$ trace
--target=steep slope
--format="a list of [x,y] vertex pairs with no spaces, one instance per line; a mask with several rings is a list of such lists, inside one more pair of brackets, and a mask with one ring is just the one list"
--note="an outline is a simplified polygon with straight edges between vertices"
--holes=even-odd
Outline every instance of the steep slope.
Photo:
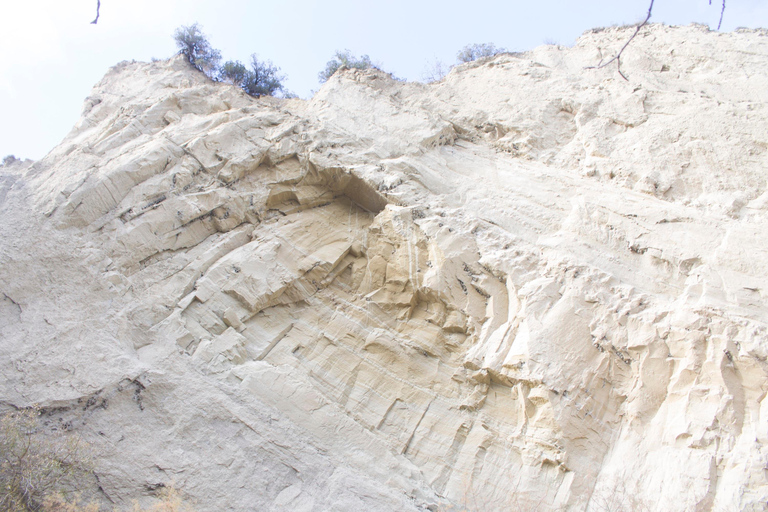
[[3,401],[13,405],[43,404],[49,427],[75,429],[97,450],[94,487],[119,506],[150,497],[159,485],[174,482],[203,510],[731,510],[762,510],[767,499],[768,244],[766,32],[720,34],[698,27],[650,26],[622,59],[627,82],[612,69],[586,70],[620,46],[629,34],[623,28],[588,32],[571,48],[549,46],[462,65],[438,84],[401,83],[378,71],[340,71],[310,100],[254,99],[227,85],[212,83],[178,59],[155,63],[121,63],[96,85],[77,126],[47,157],[31,166],[4,168],[0,183],[0,346]]

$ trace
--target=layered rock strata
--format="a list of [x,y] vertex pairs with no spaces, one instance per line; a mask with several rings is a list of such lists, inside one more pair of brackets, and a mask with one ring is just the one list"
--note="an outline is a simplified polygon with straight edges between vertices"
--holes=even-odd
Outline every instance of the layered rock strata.
[[338,72],[310,101],[247,97],[234,87],[210,81],[178,58],[166,62],[118,64],[96,85],[74,130],[41,161],[4,167],[0,176],[0,392],[6,405],[42,404],[48,429],[73,430],[88,439],[97,454],[93,485],[104,500],[124,507],[136,498],[148,504],[160,485],[174,484],[201,510],[763,510],[768,497],[768,364],[768,193],[766,189],[768,39],[764,30],[717,34],[698,26],[675,28],[654,25],[643,31],[621,60],[627,82],[612,69],[585,70],[621,46],[629,33],[624,28],[588,32],[571,48],[548,46],[462,65],[437,84],[402,83],[377,70]]

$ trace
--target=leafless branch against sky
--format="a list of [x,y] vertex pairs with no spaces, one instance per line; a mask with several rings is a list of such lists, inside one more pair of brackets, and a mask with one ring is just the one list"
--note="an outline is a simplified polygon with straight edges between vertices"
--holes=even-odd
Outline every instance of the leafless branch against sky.
[[100,12],[100,0],[97,0],[97,4],[96,15],[95,19],[90,23],[92,24],[97,24],[99,18]]
[[636,27],[634,32],[624,45],[614,57],[604,63],[600,63],[596,66],[589,67],[586,69],[602,69],[615,61],[617,64],[617,68],[620,75],[626,80],[628,80],[621,70],[621,63],[620,59],[623,52],[637,35],[644,25],[645,27],[652,15],[652,11],[655,0],[651,0],[646,18],[640,23]]
[[[726,0],[722,0],[722,6],[718,25],[717,30],[719,31],[721,27],[722,24],[725,7]],[[709,0],[709,5],[712,5],[712,0]]]
[[[633,34],[622,47],[615,56],[606,62],[601,61],[598,65],[585,68],[588,69],[602,69],[615,61],[617,64],[617,69],[622,78],[628,81],[628,79],[621,70],[621,56],[624,51],[638,34],[643,27],[648,24],[651,17],[654,4],[654,0],[651,0],[645,19],[637,25]],[[722,0],[722,6],[717,30],[720,30],[722,24],[726,0]],[[712,5],[712,0],[709,0],[709,5]]]

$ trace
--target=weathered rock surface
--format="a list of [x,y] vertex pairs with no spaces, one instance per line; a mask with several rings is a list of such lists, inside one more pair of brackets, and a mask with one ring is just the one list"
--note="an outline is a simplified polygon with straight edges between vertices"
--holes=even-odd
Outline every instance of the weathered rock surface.
[[401,83],[376,70],[338,72],[310,101],[249,98],[231,86],[211,82],[181,61],[118,64],[94,88],[79,123],[62,143],[40,162],[1,168],[0,184],[0,393],[5,404],[46,406],[48,426],[78,431],[96,450],[96,482],[104,498],[119,506],[150,501],[158,485],[173,482],[202,510],[764,510],[768,499],[768,304],[768,38],[763,30],[718,34],[700,27],[650,26],[622,58],[627,82],[612,69],[585,70],[621,46],[629,33],[619,28],[586,33],[573,48],[549,46],[465,64],[436,84]]

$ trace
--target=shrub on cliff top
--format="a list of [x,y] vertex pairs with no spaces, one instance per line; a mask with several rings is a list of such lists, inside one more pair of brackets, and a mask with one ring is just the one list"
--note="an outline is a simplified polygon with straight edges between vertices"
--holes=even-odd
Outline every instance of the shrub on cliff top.
[[480,44],[474,44],[465,46],[457,55],[457,60],[462,63],[470,62],[480,58],[493,56],[508,51],[503,48],[498,48],[492,43],[482,43]]
[[246,74],[246,79],[243,86],[244,91],[253,96],[267,95],[272,96],[277,92],[283,90],[282,80],[284,80],[286,76],[279,74],[280,68],[273,65],[271,61],[259,61],[255,53],[251,57],[251,68],[250,72]]
[[247,93],[252,96],[273,95],[278,92],[283,90],[282,80],[286,77],[278,72],[281,70],[270,61],[260,61],[254,53],[251,57],[251,69],[246,68],[246,66],[239,61],[228,61],[219,69],[219,79],[224,82],[240,87]]
[[[284,90],[282,83],[286,76],[279,74],[280,68],[268,61],[259,61],[255,53],[251,57],[251,70],[239,61],[227,61],[220,67],[221,53],[212,47],[197,23],[190,26],[182,26],[175,31],[174,38],[181,54],[187,57],[191,65],[203,72],[212,80],[225,82],[239,87],[252,96],[273,95],[278,92]],[[284,96],[290,97],[291,93],[285,93]]]
[[212,47],[203,33],[199,25],[196,23],[189,26],[182,26],[177,29],[173,35],[180,53],[186,57],[190,63],[197,69],[203,72],[210,77],[214,78],[221,56],[220,52]]
[[249,71],[246,66],[239,61],[226,61],[221,67],[219,71],[219,78],[224,82],[240,87],[245,83]]
[[360,58],[356,57],[348,50],[336,51],[334,58],[327,62],[325,69],[318,74],[319,82],[324,83],[337,71],[343,67],[359,69],[366,69],[374,67],[368,55],[364,55]]

